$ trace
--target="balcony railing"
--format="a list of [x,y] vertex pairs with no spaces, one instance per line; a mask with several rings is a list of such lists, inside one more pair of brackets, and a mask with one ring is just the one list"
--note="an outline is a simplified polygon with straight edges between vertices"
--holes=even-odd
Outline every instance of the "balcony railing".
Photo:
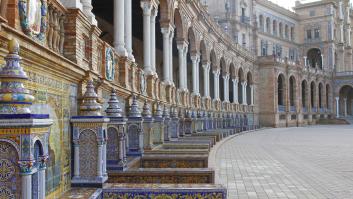
[[241,22],[246,24],[250,24],[250,17],[245,16],[241,16],[240,19]]
[[285,112],[286,111],[286,107],[283,105],[278,105],[278,112]]

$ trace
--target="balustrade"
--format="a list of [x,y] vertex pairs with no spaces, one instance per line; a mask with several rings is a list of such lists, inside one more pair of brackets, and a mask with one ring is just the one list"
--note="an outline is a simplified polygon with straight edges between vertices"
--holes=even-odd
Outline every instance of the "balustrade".
[[64,24],[66,17],[67,10],[56,0],[52,0],[48,1],[48,15],[47,22],[48,20],[47,35],[47,46],[52,50],[58,53],[63,54],[64,52],[65,30]]

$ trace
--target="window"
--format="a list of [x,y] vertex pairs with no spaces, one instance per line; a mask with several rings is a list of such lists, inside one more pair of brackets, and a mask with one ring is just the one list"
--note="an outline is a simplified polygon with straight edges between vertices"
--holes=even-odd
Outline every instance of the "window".
[[315,10],[310,10],[309,13],[310,16],[315,16]]
[[307,39],[312,39],[312,37],[311,30],[306,30]]
[[245,8],[242,8],[242,12],[240,13],[242,13],[242,17],[246,16],[245,15]]
[[320,30],[319,29],[315,29],[314,32],[314,38],[316,39],[320,38]]
[[244,33],[242,35],[242,44],[244,48],[246,45],[246,37]]

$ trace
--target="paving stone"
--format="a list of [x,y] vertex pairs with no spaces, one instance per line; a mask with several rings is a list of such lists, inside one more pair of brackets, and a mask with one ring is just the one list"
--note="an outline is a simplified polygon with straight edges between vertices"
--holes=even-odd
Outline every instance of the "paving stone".
[[268,129],[254,132],[235,137],[222,145],[216,153],[216,183],[222,184],[232,190],[231,195],[227,198],[249,198],[270,199],[275,198],[322,199],[338,199],[353,199],[353,126],[311,126],[307,127]]

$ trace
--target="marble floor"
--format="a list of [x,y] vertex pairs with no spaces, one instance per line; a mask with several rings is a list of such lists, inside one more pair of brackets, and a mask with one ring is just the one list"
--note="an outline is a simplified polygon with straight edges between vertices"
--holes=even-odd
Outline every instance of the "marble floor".
[[252,132],[231,138],[224,142],[215,153],[216,179],[216,183],[222,184],[228,188],[228,198],[233,199],[252,199],[259,198],[263,199],[286,198],[311,199],[353,199],[353,125],[343,125],[341,126],[314,126],[295,128],[288,128],[268,129]]

